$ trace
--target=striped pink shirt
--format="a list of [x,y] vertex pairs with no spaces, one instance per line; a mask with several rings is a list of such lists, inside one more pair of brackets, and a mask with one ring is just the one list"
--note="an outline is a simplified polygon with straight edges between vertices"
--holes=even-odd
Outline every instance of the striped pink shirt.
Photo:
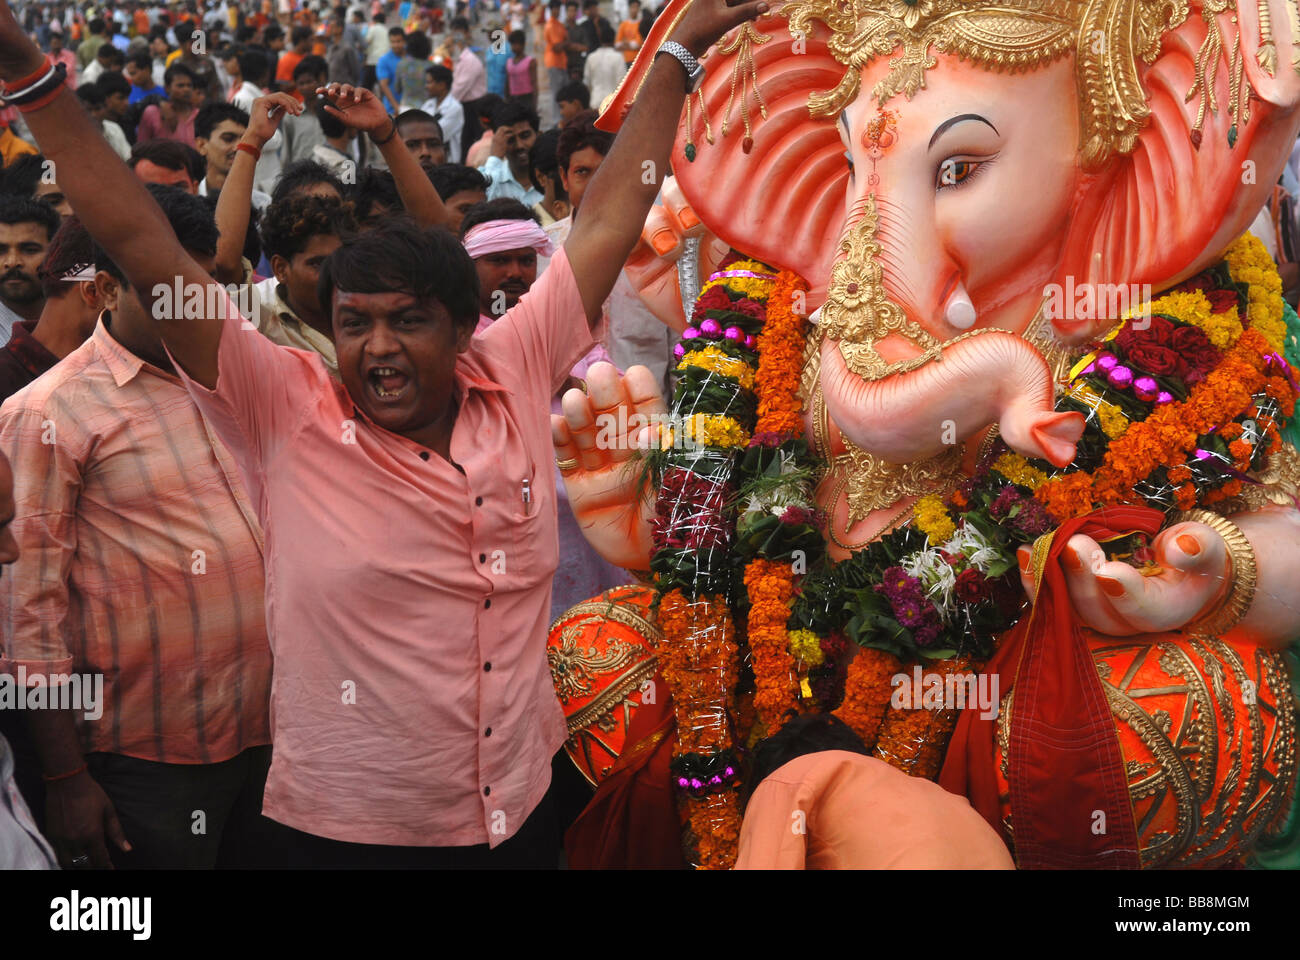
[[549,419],[551,396],[593,342],[573,273],[563,251],[519,303],[459,355],[455,373],[459,410],[449,446],[463,473],[421,445],[370,423],[316,354],[274,345],[231,316],[220,339],[218,387],[212,392],[188,380],[190,391],[237,458],[266,533],[268,621],[275,664],[272,694],[275,750],[262,808],[267,816],[314,835],[358,843],[437,846],[496,845],[515,834],[550,786],[550,759],[567,735],[545,656],[551,581],[558,560],[555,477]]
[[270,653],[266,638],[260,529],[232,459],[194,405],[179,379],[130,354],[111,337],[101,320],[89,340],[0,406],[0,445],[14,467],[16,516],[12,527],[22,554],[0,579],[6,671],[25,666],[28,673],[103,673],[104,710],[98,721],[77,717],[85,751],[107,751],[170,764],[225,761],[251,746],[269,744]]

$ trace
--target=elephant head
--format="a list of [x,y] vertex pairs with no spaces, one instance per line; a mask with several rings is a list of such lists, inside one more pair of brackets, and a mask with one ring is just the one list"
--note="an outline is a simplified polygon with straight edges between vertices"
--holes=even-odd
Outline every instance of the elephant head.
[[[1300,18],[1293,1],[1076,0],[790,0],[724,38],[705,56],[706,78],[684,110],[672,161],[677,183],[694,212],[724,242],[766,262],[797,271],[813,285],[811,307],[821,306],[821,381],[828,414],[844,438],[885,461],[904,462],[930,456],[996,422],[1012,448],[1063,465],[1070,463],[1083,425],[1077,415],[1053,413],[1053,374],[1042,352],[1025,339],[1043,320],[1047,291],[1064,290],[1162,289],[1209,266],[1256,215],[1282,169],[1300,126]],[[601,120],[613,129],[687,0],[673,0]],[[1103,308],[1051,316],[1047,333],[1066,343],[1083,341],[1117,318]]]

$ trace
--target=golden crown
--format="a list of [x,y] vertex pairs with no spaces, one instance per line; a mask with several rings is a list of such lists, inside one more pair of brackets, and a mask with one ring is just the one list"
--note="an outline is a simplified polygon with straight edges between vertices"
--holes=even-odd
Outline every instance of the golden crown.
[[[1083,123],[1082,156],[1085,167],[1097,166],[1115,153],[1130,153],[1149,111],[1139,72],[1139,61],[1154,62],[1165,33],[1184,23],[1190,11],[1186,0],[832,0],[789,0],[782,10],[793,36],[809,36],[818,21],[830,31],[829,50],[846,69],[837,87],[808,98],[813,117],[835,116],[859,94],[860,70],[876,58],[901,49],[888,75],[874,86],[872,96],[881,104],[900,92],[909,99],[925,84],[925,71],[937,64],[932,52],[952,54],[990,70],[1008,72],[1027,71],[1046,64],[1071,51],[1075,52]],[[1193,140],[1198,143],[1206,105],[1214,111],[1213,82],[1224,45],[1215,15],[1235,6],[1233,0],[1204,0],[1201,10],[1208,32],[1196,62],[1196,82],[1188,96],[1202,96]],[[1277,69],[1266,0],[1258,0],[1260,29],[1257,60],[1270,75]],[[1234,125],[1248,119],[1242,58],[1234,53],[1233,101],[1229,106]],[[1288,3],[1295,26],[1295,3]]]

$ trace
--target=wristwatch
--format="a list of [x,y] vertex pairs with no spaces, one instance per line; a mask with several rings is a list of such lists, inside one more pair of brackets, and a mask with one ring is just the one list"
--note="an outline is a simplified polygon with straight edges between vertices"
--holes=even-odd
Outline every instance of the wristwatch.
[[655,56],[662,54],[669,54],[678,60],[687,72],[686,85],[688,94],[695,93],[705,76],[705,68],[685,47],[674,41],[665,41],[659,48]]

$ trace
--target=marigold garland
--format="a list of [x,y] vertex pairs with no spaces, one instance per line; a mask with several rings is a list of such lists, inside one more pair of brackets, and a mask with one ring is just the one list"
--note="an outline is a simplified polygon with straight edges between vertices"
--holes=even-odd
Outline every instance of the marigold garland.
[[941,498],[932,494],[920,498],[913,506],[914,523],[935,544],[946,542],[956,532],[956,527],[948,513]]
[[869,751],[876,746],[882,724],[892,693],[892,677],[901,671],[902,662],[892,654],[875,648],[861,648],[849,666],[845,682],[843,703],[833,713],[854,731],[863,741]]
[[[900,708],[891,704],[880,724],[879,735],[874,752],[877,757],[910,775],[931,779],[938,774],[948,740],[956,723],[957,715],[953,705],[945,702],[944,707],[922,706],[913,708],[910,704]],[[932,663],[926,673],[944,678],[969,674],[973,665],[969,657],[956,657]],[[924,684],[922,691],[913,691],[916,702],[924,704]]]
[[678,371],[691,366],[698,367],[737,380],[743,389],[753,389],[755,380],[755,370],[743,360],[729,355],[715,345],[710,345],[704,348],[687,352],[677,366]]
[[759,416],[756,433],[770,432],[781,435],[801,436],[803,432],[802,405],[799,392],[805,342],[806,319],[794,310],[795,303],[806,295],[807,285],[798,275],[783,270],[772,290],[767,303],[767,320],[758,338],[759,362],[757,377],[758,409]]
[[797,711],[798,679],[794,661],[788,649],[787,621],[790,615],[790,603],[794,593],[794,577],[789,563],[780,563],[759,557],[750,562],[744,573],[744,582],[750,603],[747,637],[751,653],[756,689],[754,704],[757,721],[768,735],[775,733],[790,714]]

